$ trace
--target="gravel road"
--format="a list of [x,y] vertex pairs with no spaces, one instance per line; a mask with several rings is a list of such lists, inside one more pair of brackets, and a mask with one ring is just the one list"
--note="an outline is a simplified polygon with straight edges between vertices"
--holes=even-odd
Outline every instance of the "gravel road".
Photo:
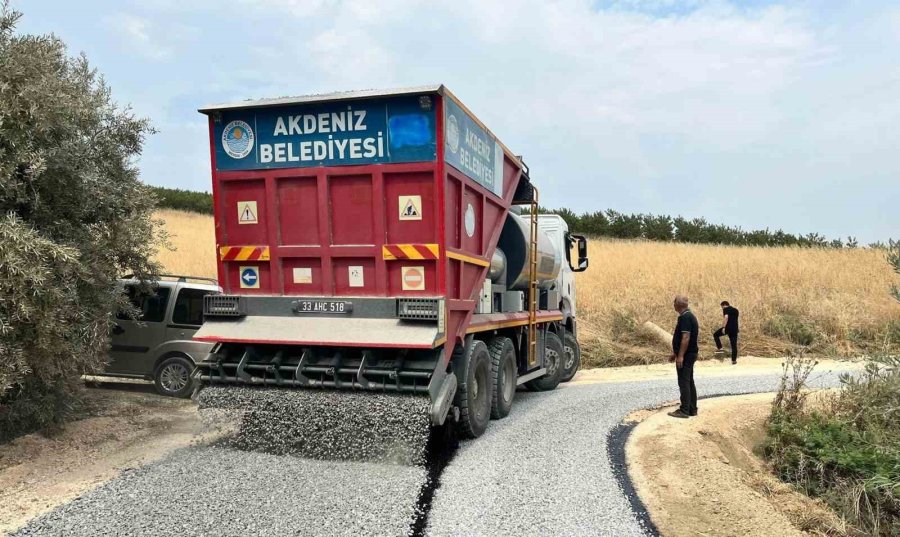
[[[324,461],[233,450],[220,447],[196,447],[179,450],[158,463],[128,472],[87,494],[29,523],[15,535],[315,535],[406,535],[428,472],[423,467],[347,461]],[[481,439],[463,444],[440,477],[440,487],[436,490],[426,532],[431,535],[583,535],[644,536],[645,532],[615,480],[607,454],[607,434],[632,410],[662,403],[678,396],[674,380],[568,386],[548,393],[518,392],[512,413],[506,420],[494,421]],[[707,379],[697,382],[701,395],[769,391],[777,387],[777,376]],[[837,375],[819,372],[812,383],[824,386],[836,383]]]
[[[569,386],[547,393],[517,392],[512,412],[507,419],[493,422],[484,436],[461,447],[441,476],[429,517],[428,534],[435,536],[513,535],[564,535],[645,536],[646,532],[615,480],[607,452],[607,434],[632,410],[653,406],[679,397],[674,380],[668,381],[614,383]],[[699,395],[750,393],[777,390],[778,376],[764,376],[702,379],[697,381]],[[818,372],[811,377],[811,386],[831,386],[838,382],[838,373]]]

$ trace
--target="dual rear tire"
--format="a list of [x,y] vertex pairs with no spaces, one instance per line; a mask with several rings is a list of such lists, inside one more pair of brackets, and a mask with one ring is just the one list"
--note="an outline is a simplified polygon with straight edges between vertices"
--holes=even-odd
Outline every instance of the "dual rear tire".
[[457,376],[458,386],[455,398],[455,404],[459,409],[459,433],[465,438],[476,438],[482,435],[486,429],[491,416],[492,391],[491,382],[491,358],[487,347],[484,342],[471,339],[458,363]]
[[[510,414],[517,386],[518,368],[514,344],[510,338],[499,336],[490,340],[488,345],[479,340],[471,340],[456,361],[456,370],[458,385],[454,403],[459,409],[459,433],[466,438],[477,438],[484,433],[491,418],[500,420]],[[567,374],[566,349],[561,339],[555,334],[548,332],[545,337],[545,353],[544,366],[546,374],[527,383],[527,387],[534,391],[549,391],[555,389]]]

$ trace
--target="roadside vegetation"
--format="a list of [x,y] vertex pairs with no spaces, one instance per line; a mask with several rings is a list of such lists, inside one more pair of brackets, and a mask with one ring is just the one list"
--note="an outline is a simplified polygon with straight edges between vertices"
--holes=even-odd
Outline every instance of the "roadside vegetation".
[[763,451],[779,477],[810,496],[822,499],[865,535],[895,537],[900,534],[900,355],[877,355],[860,375],[844,375],[840,392],[810,404],[805,383],[816,364],[812,359],[800,357],[786,361],[784,375],[767,424],[767,440]]
[[72,58],[63,42],[53,35],[21,35],[14,32],[21,15],[3,2],[0,6],[0,442],[21,433],[61,422],[78,410],[82,391],[81,374],[97,371],[106,362],[112,313],[127,305],[115,282],[123,272],[147,278],[158,269],[151,259],[163,237],[152,217],[155,201],[149,189],[140,182],[134,161],[151,129],[147,121],[116,105],[109,89],[84,56]]

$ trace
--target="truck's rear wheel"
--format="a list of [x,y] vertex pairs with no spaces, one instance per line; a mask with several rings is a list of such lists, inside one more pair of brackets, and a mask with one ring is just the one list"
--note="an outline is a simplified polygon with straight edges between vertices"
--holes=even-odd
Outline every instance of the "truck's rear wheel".
[[549,391],[555,389],[560,382],[562,371],[562,365],[564,358],[564,347],[559,337],[549,331],[545,338],[545,357],[543,366],[546,370],[545,375],[529,382],[527,387],[534,391]]
[[490,341],[489,352],[491,357],[492,389],[491,418],[496,419],[504,418],[510,413],[516,389],[517,367],[515,349],[511,340],[506,337],[495,337]]
[[492,397],[491,376],[491,362],[489,353],[484,341],[472,340],[467,347],[464,355],[460,361],[457,376],[459,383],[456,395],[456,404],[460,410],[460,418],[459,425],[461,436],[468,438],[476,438],[482,435],[486,429],[490,418]]
[[561,378],[561,382],[568,382],[574,377],[580,367],[581,359],[581,352],[577,339],[573,333],[565,330],[563,341],[565,355],[563,360],[563,364]]

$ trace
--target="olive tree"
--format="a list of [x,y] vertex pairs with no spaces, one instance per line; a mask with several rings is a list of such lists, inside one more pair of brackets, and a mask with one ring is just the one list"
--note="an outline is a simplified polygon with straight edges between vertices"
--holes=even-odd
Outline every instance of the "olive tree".
[[29,429],[61,421],[78,405],[81,375],[99,370],[107,359],[108,337],[113,312],[124,305],[115,280],[126,272],[145,279],[158,270],[151,258],[162,237],[159,224],[151,218],[155,201],[149,189],[139,181],[135,160],[151,127],[146,119],[137,118],[130,109],[117,106],[107,85],[83,56],[71,58],[63,41],[52,35],[22,35],[15,32],[21,14],[4,2],[0,7],[0,440]]

